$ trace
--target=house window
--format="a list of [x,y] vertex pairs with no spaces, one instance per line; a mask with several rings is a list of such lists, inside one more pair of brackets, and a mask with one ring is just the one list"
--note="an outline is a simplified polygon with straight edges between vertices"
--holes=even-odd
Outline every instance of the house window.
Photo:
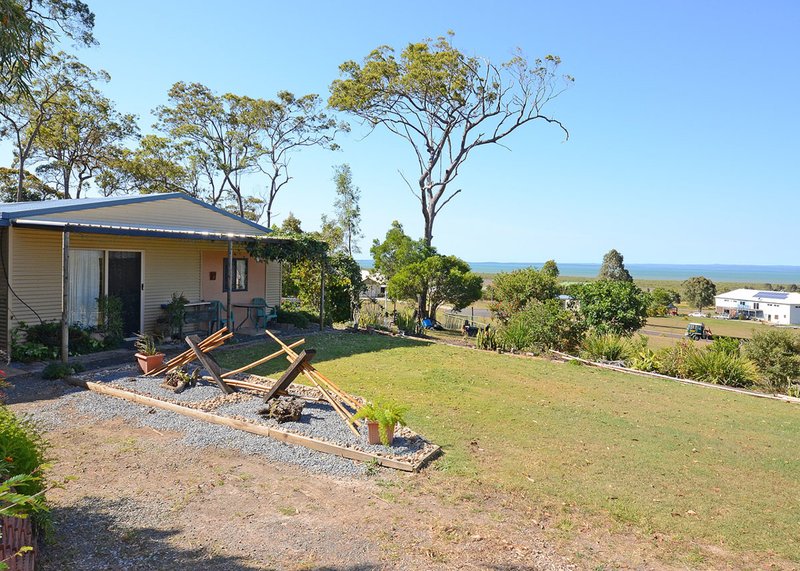
[[[248,287],[248,258],[233,258],[233,291],[247,291]],[[228,292],[228,258],[223,259],[223,292]]]

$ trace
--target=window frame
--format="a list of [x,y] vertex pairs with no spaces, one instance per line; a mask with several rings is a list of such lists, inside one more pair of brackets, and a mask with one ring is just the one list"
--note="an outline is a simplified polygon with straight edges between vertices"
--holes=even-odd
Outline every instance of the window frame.
[[[233,257],[233,266],[234,276],[232,292],[244,292],[248,291],[249,283],[249,258],[245,257]],[[222,292],[227,294],[228,288],[228,258],[227,256],[223,258],[222,287]],[[237,287],[236,282],[237,270],[239,261],[244,263],[244,282],[243,287]]]

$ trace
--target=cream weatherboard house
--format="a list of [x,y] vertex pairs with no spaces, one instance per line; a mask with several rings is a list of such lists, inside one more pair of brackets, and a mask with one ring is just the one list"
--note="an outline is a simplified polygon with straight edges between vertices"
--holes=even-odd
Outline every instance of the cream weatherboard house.
[[[123,332],[127,338],[135,332],[152,330],[173,293],[183,294],[190,302],[219,301],[226,306],[230,298],[235,324],[246,318],[246,308],[235,308],[235,304],[247,305],[254,298],[264,298],[269,305],[278,306],[281,295],[281,269],[278,262],[263,263],[249,257],[243,245],[253,240],[269,240],[269,229],[180,193],[0,204],[0,349],[9,350],[11,333],[20,322],[61,321],[64,307],[69,321],[93,326],[97,318],[97,298],[102,295],[115,295],[123,300]],[[233,269],[233,287],[229,297],[226,284],[228,266]],[[233,254],[230,267],[226,261],[230,250]]]

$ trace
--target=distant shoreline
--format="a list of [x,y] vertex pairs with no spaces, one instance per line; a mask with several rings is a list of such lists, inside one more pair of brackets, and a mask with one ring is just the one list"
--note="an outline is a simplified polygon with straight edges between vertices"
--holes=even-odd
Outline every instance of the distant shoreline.
[[[694,276],[704,276],[713,281],[742,284],[786,284],[800,284],[800,266],[776,265],[736,265],[714,264],[625,264],[627,268],[636,281],[683,281]],[[503,272],[508,272],[528,267],[541,267],[542,263],[469,262],[473,272],[488,276]],[[561,275],[583,279],[596,277],[600,268],[600,263],[558,263]],[[373,265],[372,260],[357,260],[363,269],[370,269]]]

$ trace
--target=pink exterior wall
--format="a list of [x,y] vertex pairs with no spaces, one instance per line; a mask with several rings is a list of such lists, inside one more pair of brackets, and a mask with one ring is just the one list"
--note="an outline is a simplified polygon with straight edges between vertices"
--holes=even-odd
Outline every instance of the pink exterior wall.
[[[227,251],[204,251],[202,255],[201,272],[201,296],[204,301],[219,300],[225,306],[227,302],[227,293],[223,291],[223,264],[227,255]],[[266,298],[266,264],[250,258],[248,262],[248,291],[232,291],[232,303],[250,303],[253,298]],[[234,321],[237,328],[246,317],[246,309],[234,307]],[[247,254],[235,250],[233,258],[248,258]],[[216,280],[209,279],[211,272],[216,272]],[[252,325],[248,322],[247,326]]]

